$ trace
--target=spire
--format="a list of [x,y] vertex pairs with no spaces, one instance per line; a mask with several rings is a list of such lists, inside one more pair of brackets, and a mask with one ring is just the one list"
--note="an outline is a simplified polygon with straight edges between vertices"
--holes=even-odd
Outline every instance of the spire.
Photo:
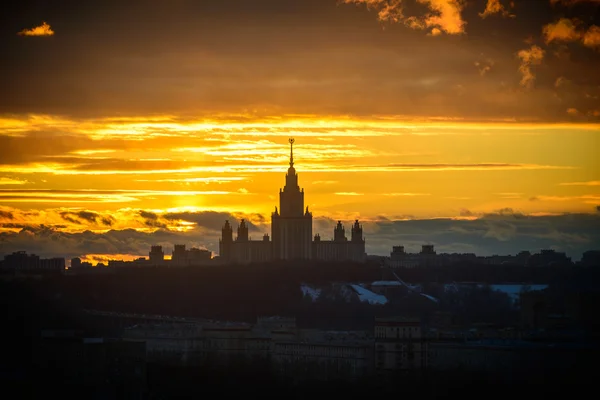
[[292,168],[294,163],[293,158],[293,144],[295,143],[295,139],[294,138],[290,138],[289,140],[290,146],[290,168]]

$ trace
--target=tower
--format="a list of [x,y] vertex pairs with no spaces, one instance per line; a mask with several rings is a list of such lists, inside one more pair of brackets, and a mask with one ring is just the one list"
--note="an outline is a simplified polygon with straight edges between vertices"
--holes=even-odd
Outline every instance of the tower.
[[222,237],[219,241],[219,256],[226,261],[228,261],[231,259],[231,255],[233,240],[233,230],[228,220],[226,220],[224,225],[222,229]]
[[295,139],[290,138],[290,160],[285,185],[280,191],[280,201],[279,210],[276,208],[272,215],[272,224],[273,256],[276,259],[283,259],[287,260],[296,259],[310,259],[312,254],[312,213],[308,212],[308,207],[304,208],[304,190],[299,187],[298,180],[298,176],[294,167],[293,150]]
[[339,220],[334,230],[334,241],[337,242],[343,242],[347,241],[347,239],[345,235],[345,229],[342,224]]
[[149,253],[149,262],[155,265],[159,265],[163,263],[164,261],[164,252],[162,248],[162,246],[156,246],[151,246],[151,250]]
[[355,222],[352,228],[351,235],[351,241],[356,243],[357,242],[364,242],[363,235],[363,230],[361,225],[360,225],[358,220],[355,220]]
[[249,240],[248,231],[248,227],[244,219],[242,219],[239,226],[237,230],[237,236],[236,241],[240,241],[246,242]]
[[175,244],[174,247],[171,260],[173,265],[177,265],[181,266],[186,264],[187,260],[186,247],[185,245],[181,245]]
[[365,240],[363,236],[363,229],[359,222],[360,221],[356,219],[351,231],[351,259],[357,261],[361,261],[365,260],[366,256],[365,247]]

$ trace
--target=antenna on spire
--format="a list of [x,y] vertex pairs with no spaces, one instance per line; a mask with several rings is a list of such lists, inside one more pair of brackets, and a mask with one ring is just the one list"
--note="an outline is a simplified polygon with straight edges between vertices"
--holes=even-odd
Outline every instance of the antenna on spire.
[[294,138],[290,138],[289,140],[290,146],[290,167],[293,167],[294,162],[293,161],[293,144],[295,143],[295,139]]

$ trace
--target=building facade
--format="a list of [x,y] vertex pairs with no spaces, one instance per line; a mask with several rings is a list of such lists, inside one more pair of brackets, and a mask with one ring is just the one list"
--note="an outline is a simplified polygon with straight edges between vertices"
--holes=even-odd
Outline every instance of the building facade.
[[312,259],[326,261],[345,261],[362,262],[366,261],[365,244],[360,223],[356,220],[351,230],[351,239],[347,239],[340,220],[335,228],[333,240],[321,240],[320,235],[316,235],[313,241],[312,228],[312,214],[304,203],[304,189],[299,186],[297,173],[294,167],[293,150],[294,139],[290,139],[290,160],[284,187],[279,192],[279,205],[271,215],[271,237],[265,234],[261,240],[251,240],[248,235],[248,224],[242,219],[237,229],[237,238],[233,239],[233,228],[228,220],[222,228],[222,236],[219,242],[219,254],[223,263],[243,263],[262,262],[272,260],[308,260]]
[[386,371],[409,370],[420,370],[427,367],[428,359],[428,354],[427,345],[422,334],[420,320],[400,317],[392,318],[377,318],[375,324],[375,368],[380,373],[385,373]]

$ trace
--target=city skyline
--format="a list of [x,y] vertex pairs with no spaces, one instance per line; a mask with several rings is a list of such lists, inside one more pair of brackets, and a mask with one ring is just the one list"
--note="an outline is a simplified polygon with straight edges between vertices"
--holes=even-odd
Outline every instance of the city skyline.
[[155,1],[86,3],[33,1],[14,3],[0,29],[0,41],[6,49],[6,71],[0,78],[5,94],[0,102],[0,255],[22,250],[50,256],[128,259],[145,255],[152,244],[204,247],[216,252],[223,220],[247,220],[251,236],[257,239],[270,231],[270,215],[288,155],[281,149],[291,135],[298,139],[294,152],[307,194],[306,203],[314,214],[313,231],[329,239],[338,220],[347,225],[359,218],[363,226],[368,254],[387,255],[395,244],[416,252],[425,243],[435,244],[439,252],[474,252],[481,255],[506,254],[552,248],[578,259],[583,251],[600,247],[600,165],[597,158],[600,130],[600,78],[594,71],[600,60],[600,33],[597,1],[545,1],[536,2],[428,0],[180,1],[168,3]]

